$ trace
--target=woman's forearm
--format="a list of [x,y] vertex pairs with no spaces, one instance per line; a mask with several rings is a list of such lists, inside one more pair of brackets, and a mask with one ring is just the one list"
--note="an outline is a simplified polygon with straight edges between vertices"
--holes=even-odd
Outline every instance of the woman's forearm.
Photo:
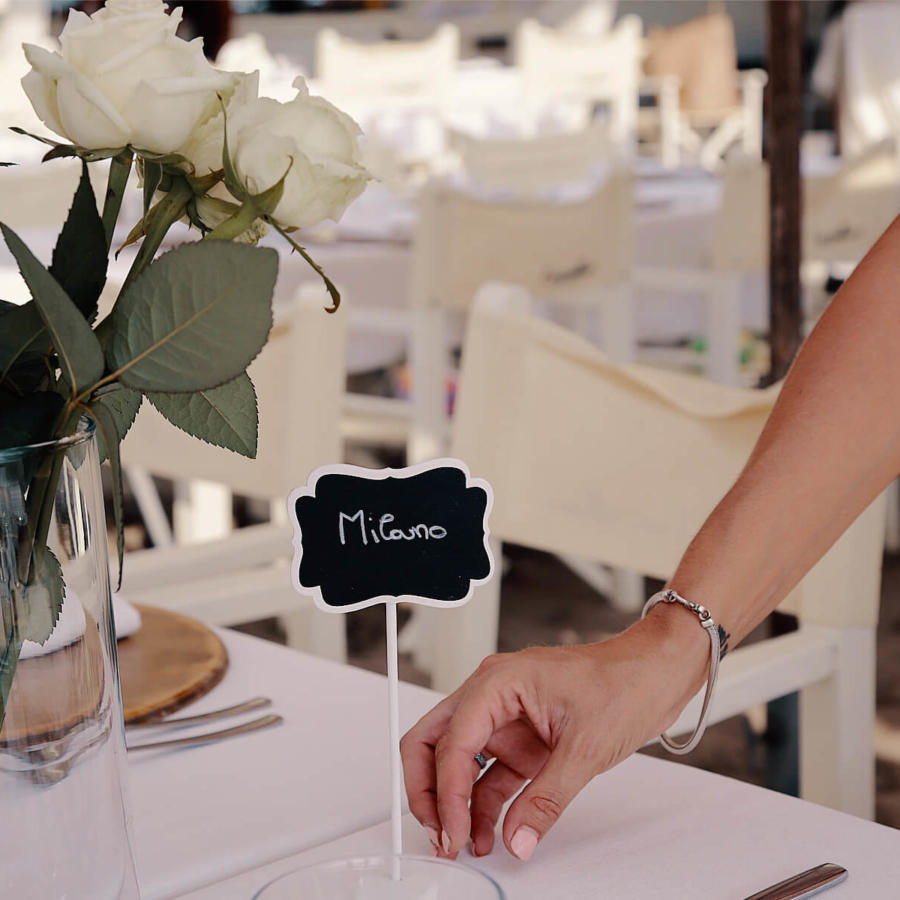
[[730,635],[732,647],[775,608],[861,512],[900,471],[900,219],[891,226],[843,286],[798,355],[770,417],[742,474],[691,542],[670,584],[685,596],[708,607]]
[[[525,861],[580,788],[595,775],[611,767],[671,724],[708,675],[709,640],[693,614],[677,604],[658,604],[645,619],[608,641],[579,647],[536,648],[487,659],[462,687],[431,711],[406,735],[402,744],[410,809],[428,831],[439,853],[454,856],[472,836],[475,854],[489,853],[504,802],[516,796],[504,817],[503,840],[511,853]],[[896,222],[856,269],[802,349],[744,471],[692,541],[670,584],[687,598],[707,606],[735,644],[770,612],[900,469],[900,226]],[[479,779],[474,754],[496,755],[498,762]]]

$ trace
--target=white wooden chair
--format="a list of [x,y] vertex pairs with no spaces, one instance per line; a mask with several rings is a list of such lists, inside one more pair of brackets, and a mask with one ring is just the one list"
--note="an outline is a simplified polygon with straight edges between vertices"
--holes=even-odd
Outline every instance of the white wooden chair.
[[895,217],[900,206],[900,160],[896,140],[888,139],[871,146],[864,153],[846,160],[833,175],[804,178],[803,255],[804,262],[855,267]]
[[[455,330],[468,313],[479,289],[491,282],[510,283],[546,314],[568,318],[581,332],[600,340],[611,357],[627,362],[634,352],[633,316],[629,280],[633,248],[633,205],[631,176],[616,172],[600,188],[583,200],[567,203],[533,199],[490,201],[436,184],[421,197],[420,220],[414,243],[410,301],[412,320],[410,342],[412,401],[407,457],[411,463],[445,455],[451,437],[446,398],[446,385]],[[631,572],[608,573],[569,555],[563,560],[601,591],[625,597],[635,594],[637,583]],[[430,668],[436,629],[442,627],[428,609],[415,609],[412,632],[404,640],[404,648],[413,651],[419,666]]]
[[642,44],[642,22],[636,15],[624,16],[607,34],[588,36],[571,31],[548,28],[532,19],[526,19],[518,26],[514,41],[514,61],[521,74],[525,98],[536,106],[554,99],[582,99],[588,111],[597,103],[607,103],[610,107],[610,137],[625,156],[632,156],[635,142]]
[[[340,413],[344,387],[344,310],[330,316],[324,312],[325,295],[318,287],[302,289],[292,311],[275,326],[268,342],[249,370],[257,391],[259,410],[258,454],[255,461],[199,441],[174,427],[146,402],[122,445],[122,463],[136,493],[149,474],[174,479],[184,508],[176,511],[175,536],[211,541],[131,553],[125,563],[125,590],[132,601],[154,603],[187,612],[214,624],[234,624],[277,614],[282,620],[290,645],[341,658],[344,652],[343,622],[321,621],[338,617],[316,617],[307,622],[306,602],[291,589],[288,567],[291,554],[290,529],[287,523],[286,498],[292,488],[305,482],[312,468],[341,459]],[[272,524],[231,532],[231,492],[271,503]],[[139,500],[152,505],[153,497],[138,495]]]
[[[779,390],[751,391],[719,386],[702,379],[634,365],[618,366],[578,336],[528,314],[480,305],[471,318],[466,344],[452,452],[493,485],[495,500],[490,526],[495,542],[506,540],[557,553],[578,553],[608,564],[629,567],[663,579],[669,577],[692,536],[741,470]],[[875,630],[879,606],[883,509],[881,497],[860,516],[781,606],[799,617],[799,631],[735,650],[725,658],[710,718],[717,722],[766,700],[801,691],[801,791],[805,798],[870,818],[874,811],[874,764],[872,738],[874,720]],[[444,615],[434,681],[449,692],[495,647],[499,578],[482,588],[468,605]],[[673,732],[687,732],[696,720],[698,697],[679,720]]]
[[430,37],[420,40],[396,40],[365,43],[342,35],[332,28],[321,28],[316,39],[316,82],[313,91],[327,97],[355,118],[363,127],[366,139],[364,150],[366,164],[380,179],[401,189],[416,167],[431,167],[439,164],[444,152],[443,120],[452,103],[452,84],[460,54],[460,33],[456,25],[444,22]]
[[457,154],[466,177],[480,190],[509,192],[519,196],[531,196],[572,184],[587,183],[599,165],[611,157],[608,129],[601,120],[595,120],[586,128],[576,131],[522,138],[482,138],[451,130],[448,135],[450,147]]
[[768,75],[760,69],[738,71],[736,42],[732,18],[723,10],[711,10],[673,28],[651,30],[647,38],[644,70],[648,78],[641,84],[648,93],[657,95],[657,106],[642,109],[641,118],[645,122],[656,114],[654,124],[659,132],[660,158],[666,168],[678,167],[683,149],[689,152],[706,168],[712,170],[721,166],[725,155],[735,144],[739,144],[744,158],[762,159],[763,94]]
[[428,38],[418,41],[385,41],[365,43],[343,36],[331,27],[319,30],[316,45],[316,79],[324,94],[340,105],[346,102],[360,101],[371,107],[393,107],[438,105],[442,103],[459,59],[460,41],[459,29],[454,24],[444,23]]
[[634,288],[647,288],[667,292],[701,293],[707,305],[707,328],[708,350],[705,369],[707,377],[720,384],[739,385],[741,381],[739,362],[739,344],[741,328],[740,301],[742,280],[748,276],[761,276],[768,269],[768,212],[769,178],[767,165],[761,161],[749,159],[726,163],[720,173],[722,189],[708,257],[703,267],[657,266],[644,265],[633,269]]
[[586,199],[567,203],[538,199],[488,200],[442,186],[433,186],[421,198],[419,226],[414,239],[410,303],[413,320],[411,346],[413,408],[408,457],[414,462],[440,455],[446,448],[450,431],[445,396],[451,335],[450,320],[469,311],[478,287],[494,280],[517,285],[536,299],[572,314],[580,330],[591,332],[599,316],[602,343],[612,357],[626,361],[633,355],[634,341],[629,279],[633,248],[633,214],[632,181],[629,175],[616,173]]

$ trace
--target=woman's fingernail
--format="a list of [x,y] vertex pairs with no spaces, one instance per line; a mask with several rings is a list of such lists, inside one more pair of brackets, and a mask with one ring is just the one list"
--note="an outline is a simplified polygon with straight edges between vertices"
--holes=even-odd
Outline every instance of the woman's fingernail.
[[535,830],[527,826],[520,826],[516,831],[510,842],[511,849],[515,856],[522,861],[528,861],[531,857],[537,845],[539,837]]
[[439,836],[437,831],[434,827],[430,826],[425,826],[425,830],[428,837],[436,852],[439,848]]
[[445,830],[443,830],[441,836],[441,845],[445,853],[448,854],[450,853],[451,841],[449,836]]

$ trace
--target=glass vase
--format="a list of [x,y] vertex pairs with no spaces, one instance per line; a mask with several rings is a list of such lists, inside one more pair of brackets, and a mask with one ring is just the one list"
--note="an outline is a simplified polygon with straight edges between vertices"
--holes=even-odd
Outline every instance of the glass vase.
[[93,424],[85,419],[73,436],[49,443],[0,450],[0,697],[3,715],[0,738],[0,896],[56,900],[131,900],[139,895],[130,840],[127,808],[124,730],[110,592],[108,549],[97,442]]

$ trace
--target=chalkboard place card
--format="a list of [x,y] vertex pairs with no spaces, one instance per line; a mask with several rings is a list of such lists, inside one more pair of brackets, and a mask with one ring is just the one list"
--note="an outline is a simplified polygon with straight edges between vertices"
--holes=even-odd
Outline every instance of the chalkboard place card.
[[488,519],[494,498],[488,482],[471,477],[465,463],[454,459],[441,459],[406,468],[377,470],[348,465],[331,465],[314,470],[306,486],[291,491],[288,503],[294,534],[293,586],[300,592],[312,596],[320,610],[343,613],[381,603],[409,602],[445,608],[459,607],[469,599],[474,587],[490,580],[495,566],[488,542]]

